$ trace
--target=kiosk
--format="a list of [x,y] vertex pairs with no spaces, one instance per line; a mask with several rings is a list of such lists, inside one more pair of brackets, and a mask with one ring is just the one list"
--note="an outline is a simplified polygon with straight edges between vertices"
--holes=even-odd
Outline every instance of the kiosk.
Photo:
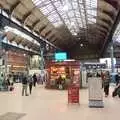
[[[57,89],[67,89],[69,85],[72,85],[70,84],[74,82],[73,81],[77,83],[78,82],[80,82],[80,63],[79,61],[71,60],[65,60],[60,62],[52,61],[47,64],[48,78],[46,82],[46,88]],[[75,81],[76,80],[78,81]]]

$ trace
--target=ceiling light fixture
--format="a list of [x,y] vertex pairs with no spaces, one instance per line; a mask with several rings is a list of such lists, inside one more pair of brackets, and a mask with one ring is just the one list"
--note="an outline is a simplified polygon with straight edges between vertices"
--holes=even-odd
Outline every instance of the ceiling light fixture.
[[74,33],[72,34],[76,36],[77,34],[78,33]]
[[81,47],[83,47],[83,44],[80,44]]

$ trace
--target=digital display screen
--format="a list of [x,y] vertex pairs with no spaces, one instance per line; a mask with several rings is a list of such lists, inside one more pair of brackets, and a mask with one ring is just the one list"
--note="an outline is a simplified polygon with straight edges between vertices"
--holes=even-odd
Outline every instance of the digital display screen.
[[60,53],[55,53],[55,60],[66,60],[67,58],[67,53],[65,52],[58,52]]

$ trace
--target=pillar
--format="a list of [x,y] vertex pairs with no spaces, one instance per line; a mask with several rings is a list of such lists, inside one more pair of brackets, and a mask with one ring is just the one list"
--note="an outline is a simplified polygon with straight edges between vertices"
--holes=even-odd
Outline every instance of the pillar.
[[111,53],[110,51],[111,55],[111,68],[112,78],[112,82],[115,82],[115,78],[114,74],[115,72],[114,59],[114,49],[113,42],[112,40],[111,47]]
[[44,47],[41,47],[40,50],[41,59],[40,63],[40,67],[42,80],[42,81],[46,80],[44,78],[45,74],[44,67],[45,63],[44,62],[44,56],[43,55],[44,51]]
[[8,51],[5,51],[5,55],[4,59],[5,63],[5,78],[7,76],[8,72]]
[[[0,34],[0,58],[2,61],[2,36]],[[1,70],[1,64],[0,67],[0,75],[2,71]]]
[[40,51],[41,59],[41,67],[40,65],[41,70],[44,70],[44,55],[43,57],[44,49],[42,47]]

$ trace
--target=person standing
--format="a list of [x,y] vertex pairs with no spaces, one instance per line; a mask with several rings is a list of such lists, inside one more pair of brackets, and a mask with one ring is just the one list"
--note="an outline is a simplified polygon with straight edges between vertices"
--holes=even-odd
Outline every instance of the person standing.
[[3,88],[3,84],[4,78],[2,73],[0,76],[0,92]]
[[109,88],[110,80],[110,76],[109,71],[106,71],[104,81],[104,88],[105,96],[106,98],[109,94]]
[[61,74],[58,78],[58,87],[59,89],[63,89],[62,83],[62,79]]
[[37,77],[37,82],[38,84],[42,84],[42,82],[41,75],[39,73]]
[[119,77],[118,72],[115,76],[116,86],[118,86],[119,82]]
[[10,87],[10,91],[13,91],[14,87],[13,86],[14,84],[13,77],[10,73],[9,77]]
[[26,96],[28,96],[27,91],[27,85],[28,81],[27,83],[27,77],[25,75],[22,79],[22,96],[24,96],[24,92]]
[[37,79],[36,73],[35,75],[34,73],[33,78],[34,87],[36,87]]
[[32,92],[33,80],[32,76],[28,76],[29,88],[30,95]]

